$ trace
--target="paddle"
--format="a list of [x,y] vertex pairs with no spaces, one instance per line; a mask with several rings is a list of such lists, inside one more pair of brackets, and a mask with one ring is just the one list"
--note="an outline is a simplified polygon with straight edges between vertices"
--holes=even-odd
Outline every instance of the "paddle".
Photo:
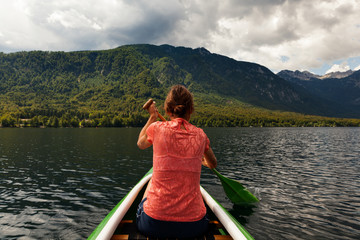
[[240,204],[238,205],[245,204],[249,204],[254,203],[259,201],[256,197],[239,182],[222,176],[215,168],[211,170],[217,175],[221,182],[225,192],[227,196],[230,200],[232,202],[235,204]]
[[[254,203],[259,201],[258,199],[239,182],[231,179],[229,179],[223,176],[222,176],[215,168],[211,170],[217,175],[221,182],[225,192],[227,196],[230,200],[232,202],[235,204],[249,204]],[[147,109],[154,102],[152,101],[154,100],[150,99],[143,105],[143,109]],[[163,121],[167,121],[166,120],[159,112],[158,114],[159,118]]]

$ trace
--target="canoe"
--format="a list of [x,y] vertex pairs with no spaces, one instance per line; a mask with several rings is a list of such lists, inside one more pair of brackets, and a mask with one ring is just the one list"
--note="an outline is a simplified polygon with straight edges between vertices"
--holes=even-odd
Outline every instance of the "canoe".
[[[88,240],[106,240],[113,239],[111,240],[122,239],[149,239],[137,232],[135,222],[136,211],[137,207],[140,202],[148,182],[152,176],[152,169],[150,169],[138,183],[133,188],[110,212],[96,228],[88,238]],[[228,240],[232,239],[237,240],[254,239],[239,222],[201,186],[201,192],[208,211],[208,217],[210,218],[209,231],[201,238],[196,239],[211,239]]]

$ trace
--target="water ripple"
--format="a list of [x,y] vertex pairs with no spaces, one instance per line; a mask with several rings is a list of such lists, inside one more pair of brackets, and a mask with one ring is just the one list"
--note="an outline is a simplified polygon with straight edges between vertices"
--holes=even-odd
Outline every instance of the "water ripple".
[[[359,165],[360,155],[360,130],[356,128],[336,129],[321,128],[317,129],[310,128],[300,129],[278,128],[280,129],[225,129],[222,136],[215,130],[209,129],[208,133],[212,140],[212,145],[218,146],[214,151],[219,161],[219,171],[230,178],[236,179],[249,188],[260,200],[254,213],[245,220],[246,226],[250,233],[257,239],[360,239],[360,216],[359,212],[360,182],[360,169]],[[222,152],[230,153],[222,156]],[[229,151],[237,148],[236,152]]]
[[[248,207],[234,205],[227,199],[220,182],[209,169],[204,169],[201,180],[203,186],[236,217],[257,240],[266,239],[360,239],[360,129],[354,128],[226,128],[222,129],[205,129],[211,141],[211,145],[218,159],[218,169],[223,175],[239,181],[260,199],[259,203]],[[140,129],[0,129],[0,199],[0,239],[85,239],[106,215],[152,165],[152,150],[141,151],[136,148],[136,141]]]

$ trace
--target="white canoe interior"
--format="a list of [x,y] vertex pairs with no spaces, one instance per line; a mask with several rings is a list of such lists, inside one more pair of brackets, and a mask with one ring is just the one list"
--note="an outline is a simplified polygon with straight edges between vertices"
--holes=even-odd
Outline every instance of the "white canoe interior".
[[96,240],[108,240],[111,238],[117,227],[133,203],[137,196],[144,186],[150,179],[152,176],[152,174],[150,174],[141,179],[139,183],[135,185],[135,187],[131,190],[122,203],[109,220],[105,226],[101,231],[97,237]]
[[[135,200],[139,193],[151,178],[153,174],[149,174],[139,181],[135,186],[128,194],[105,225],[96,238],[96,240],[109,240],[113,235],[116,229],[123,218]],[[247,239],[240,230],[230,217],[224,210],[222,206],[218,204],[202,186],[201,189],[201,193],[205,202],[216,216],[225,228],[232,238],[236,240],[240,240]]]

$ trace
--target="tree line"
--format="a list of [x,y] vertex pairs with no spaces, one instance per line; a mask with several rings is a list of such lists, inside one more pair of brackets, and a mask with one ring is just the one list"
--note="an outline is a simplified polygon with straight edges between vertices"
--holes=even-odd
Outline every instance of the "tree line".
[[[201,127],[360,127],[360,119],[344,119],[302,115],[299,114],[292,117],[286,114],[281,114],[269,116],[254,115],[245,116],[229,114],[228,116],[215,113],[205,116],[201,113],[197,113],[191,118],[190,122],[195,125]],[[73,128],[106,127],[140,127],[144,126],[147,120],[147,115],[143,113],[136,113],[128,115],[98,112],[99,113],[83,114],[84,118],[66,113],[60,116],[44,116],[40,115],[25,119],[13,114],[5,114],[0,117],[0,127],[39,127],[64,128],[68,127]]]

